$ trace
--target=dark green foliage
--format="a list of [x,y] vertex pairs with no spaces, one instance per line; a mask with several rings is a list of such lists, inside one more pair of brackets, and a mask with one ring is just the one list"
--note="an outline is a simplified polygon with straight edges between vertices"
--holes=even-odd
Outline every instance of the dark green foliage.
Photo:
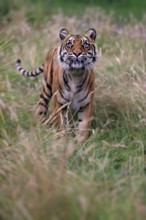
[[25,9],[27,16],[28,21],[34,24],[34,23],[38,25],[43,21],[48,20],[48,19],[52,14],[53,13],[61,10],[62,11],[66,14],[77,14],[83,14],[83,13],[86,8],[95,7],[100,7],[104,8],[107,12],[113,11],[115,14],[115,19],[121,20],[121,18],[123,22],[123,17],[125,16],[124,20],[125,20],[129,19],[132,14],[138,18],[138,19],[142,19],[144,12],[145,12],[146,2],[145,0],[127,0],[129,1],[123,0],[118,1],[114,0],[79,0],[81,1],[75,0],[68,1],[64,0],[42,0],[44,1],[38,0],[26,0],[24,4],[24,0],[15,1],[17,0],[1,0],[0,3],[0,18],[2,18],[7,15],[12,10],[19,10],[23,8],[25,8]]

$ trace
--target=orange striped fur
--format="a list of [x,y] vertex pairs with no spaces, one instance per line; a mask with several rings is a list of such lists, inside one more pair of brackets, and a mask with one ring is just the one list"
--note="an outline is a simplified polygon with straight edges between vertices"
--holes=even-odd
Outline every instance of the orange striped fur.
[[89,128],[90,124],[93,114],[93,107],[94,85],[95,81],[94,76],[94,72],[93,68],[97,58],[97,54],[96,47],[94,43],[96,36],[96,31],[91,28],[83,35],[70,34],[67,29],[61,29],[59,34],[61,42],[54,48],[49,51],[44,63],[37,70],[33,71],[27,71],[21,66],[21,62],[19,59],[16,63],[17,68],[20,73],[26,76],[32,77],[37,75],[43,72],[43,84],[39,102],[37,112],[39,116],[43,117],[47,114],[49,102],[52,97],[52,113],[50,119],[59,130],[64,130],[66,121],[65,116],[68,108],[73,109],[77,112],[78,116],[78,133],[77,137],[79,142],[84,141],[89,135]]

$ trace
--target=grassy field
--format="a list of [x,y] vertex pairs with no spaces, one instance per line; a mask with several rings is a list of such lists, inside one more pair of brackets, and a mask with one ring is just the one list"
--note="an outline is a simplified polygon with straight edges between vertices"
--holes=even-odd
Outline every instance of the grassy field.
[[[0,219],[5,220],[122,220],[144,220],[146,215],[146,159],[145,155],[146,149],[146,51],[145,39],[146,35],[145,19],[139,21],[135,19],[125,25],[114,23],[111,16],[96,8],[87,10],[80,18],[73,16],[66,16],[61,13],[56,14],[38,26],[30,24],[25,10],[10,11],[7,18],[1,23],[0,42]],[[56,130],[47,126],[40,126],[35,116],[35,107],[38,101],[41,87],[41,76],[33,79],[23,77],[15,70],[15,60],[20,57],[26,69],[34,69],[43,62],[49,48],[59,40],[58,34],[61,27],[65,27],[74,33],[83,33],[90,27],[94,27],[97,31],[97,46],[101,49],[102,53],[95,68],[96,76],[96,84],[94,114],[94,120],[92,126],[92,134],[85,144],[79,145],[72,138],[56,139]]]

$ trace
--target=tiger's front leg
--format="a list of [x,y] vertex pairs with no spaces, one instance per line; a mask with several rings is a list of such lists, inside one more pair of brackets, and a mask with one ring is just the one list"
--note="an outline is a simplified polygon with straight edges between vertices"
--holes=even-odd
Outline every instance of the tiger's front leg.
[[51,123],[54,124],[54,125],[57,129],[59,131],[64,131],[65,129],[65,117],[64,119],[66,109],[68,104],[62,104],[58,102],[57,98],[57,94],[53,96],[52,111],[51,119]]
[[62,105],[58,103],[56,98],[53,99],[52,113],[51,118],[52,124],[54,124],[54,125],[59,131],[62,130],[63,126],[62,113]]
[[[56,127],[58,132],[57,135],[58,138],[65,136],[70,130],[70,112],[69,110],[70,102],[67,102],[63,104],[59,103],[58,99],[57,98],[57,94],[54,96],[53,97],[52,110],[51,123]],[[68,137],[67,135],[66,137]]]
[[89,128],[90,126],[93,114],[93,100],[91,100],[89,104],[88,102],[85,106],[81,107],[80,108],[78,112],[78,130],[77,141],[80,143],[84,142],[89,136],[89,132],[90,128]]
[[45,119],[45,117],[47,113],[49,102],[52,96],[52,89],[50,84],[48,83],[46,82],[48,81],[43,80],[43,83],[42,92],[40,96],[40,99],[38,105],[37,111],[37,115],[40,117],[41,121],[44,121]]

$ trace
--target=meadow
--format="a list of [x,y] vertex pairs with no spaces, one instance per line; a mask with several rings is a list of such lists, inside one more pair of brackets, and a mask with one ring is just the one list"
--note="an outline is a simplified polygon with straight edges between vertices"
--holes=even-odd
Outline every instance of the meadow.
[[[67,14],[60,10],[44,17],[38,6],[38,16],[32,11],[36,9],[33,4],[27,8],[27,0],[25,6],[11,9],[8,4],[2,17],[0,28],[0,219],[5,220],[121,220],[144,220],[146,215],[146,93],[146,16],[139,19],[131,15],[130,20],[122,23],[117,22],[111,13],[97,7],[86,8],[81,14]],[[101,54],[95,67],[96,79],[96,88],[94,100],[94,118],[91,128],[91,137],[83,144],[77,144],[72,136],[61,139],[56,138],[56,130],[48,125],[40,125],[35,115],[35,110],[40,95],[42,76],[34,78],[27,78],[22,76],[16,71],[15,62],[18,58],[22,58],[22,64],[28,69],[34,69],[43,62],[48,51],[59,39],[59,30],[64,26],[73,33],[84,33],[90,27],[94,27],[97,31],[96,45]]]

